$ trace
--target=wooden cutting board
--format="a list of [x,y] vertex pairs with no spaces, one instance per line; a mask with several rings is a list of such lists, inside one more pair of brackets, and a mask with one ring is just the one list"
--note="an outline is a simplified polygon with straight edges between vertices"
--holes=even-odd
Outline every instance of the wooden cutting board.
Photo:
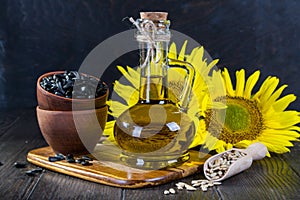
[[48,162],[48,156],[54,156],[55,154],[50,147],[44,147],[30,151],[27,156],[27,160],[32,163],[41,167],[57,172],[76,177],[86,180],[117,187],[128,188],[138,188],[158,185],[183,178],[198,172],[203,172],[202,167],[205,160],[211,155],[202,155],[197,151],[190,151],[190,160],[179,166],[155,170],[143,170],[126,166],[119,161],[119,150],[112,145],[98,144],[95,150],[97,158],[101,157],[101,160],[92,160],[92,165],[86,166],[76,163],[69,163],[66,161]]

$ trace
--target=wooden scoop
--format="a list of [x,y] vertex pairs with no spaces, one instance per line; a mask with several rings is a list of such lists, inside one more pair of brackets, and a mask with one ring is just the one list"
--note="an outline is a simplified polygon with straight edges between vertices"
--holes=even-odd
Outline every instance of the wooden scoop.
[[[215,155],[206,160],[203,167],[205,177],[209,180],[217,181],[221,181],[226,179],[245,170],[249,168],[254,160],[259,160],[265,157],[267,153],[267,147],[263,144],[258,142],[252,144],[246,149],[239,149],[233,148],[224,152]],[[241,154],[239,158],[234,158],[235,156],[231,159],[235,160],[229,165],[227,165],[227,169],[225,168],[225,162],[228,162],[228,158],[227,161],[221,159],[222,156],[225,157],[230,154],[230,155],[235,154],[231,152],[237,152],[237,154]],[[218,173],[222,174],[220,176]],[[215,169],[216,170],[211,170],[211,169]],[[212,174],[214,173],[218,175]]]

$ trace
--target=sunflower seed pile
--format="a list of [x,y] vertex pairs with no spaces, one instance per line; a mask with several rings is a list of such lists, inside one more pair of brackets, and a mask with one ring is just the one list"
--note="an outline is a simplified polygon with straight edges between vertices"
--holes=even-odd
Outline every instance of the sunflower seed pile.
[[[78,73],[77,71],[66,71],[61,74],[55,74],[51,76],[45,77],[40,82],[41,87],[49,92],[62,97],[78,99],[86,99],[86,98],[90,99],[99,97],[103,95],[107,92],[107,86],[103,82],[99,82],[96,78]],[[74,84],[76,80],[76,85]]]
[[231,151],[223,153],[222,156],[218,157],[218,158],[208,163],[206,171],[205,171],[207,176],[212,180],[216,180],[222,178],[228,170],[230,166],[231,165],[239,159],[245,156],[247,154],[237,150],[231,150]]

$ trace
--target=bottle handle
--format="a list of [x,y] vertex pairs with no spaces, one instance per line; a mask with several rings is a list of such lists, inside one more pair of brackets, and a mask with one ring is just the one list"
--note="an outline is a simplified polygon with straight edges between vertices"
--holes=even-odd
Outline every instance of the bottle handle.
[[186,71],[186,75],[184,79],[184,83],[183,87],[182,94],[179,98],[179,103],[180,109],[181,111],[186,113],[188,108],[188,106],[190,99],[192,89],[194,84],[195,74],[195,69],[193,65],[187,62],[173,59],[168,58],[168,66],[171,68],[180,68],[185,70]]

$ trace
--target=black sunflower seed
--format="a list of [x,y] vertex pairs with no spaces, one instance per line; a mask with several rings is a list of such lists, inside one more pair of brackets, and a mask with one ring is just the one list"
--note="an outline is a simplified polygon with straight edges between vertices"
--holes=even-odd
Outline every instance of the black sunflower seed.
[[4,165],[3,164],[0,160],[0,166]]
[[75,160],[73,155],[71,154],[67,154],[66,159],[67,162],[71,163],[75,163]]
[[25,172],[26,174],[26,175],[30,176],[34,176],[36,174],[31,170],[29,170]]
[[77,163],[81,163],[87,160],[80,158],[78,159],[76,159],[75,162]]
[[64,160],[65,158],[66,157],[62,154],[60,153],[59,153],[54,156],[61,160]]
[[15,162],[14,165],[16,168],[24,168],[28,165],[26,163],[20,162]]
[[51,162],[54,162],[59,161],[61,160],[57,157],[53,157],[51,156],[47,158],[49,159],[48,160]]
[[84,155],[83,154],[82,159],[89,161],[92,161],[93,159],[86,155]]
[[44,170],[41,168],[35,168],[31,170],[33,173],[40,173]]
[[84,166],[88,166],[92,164],[88,162],[90,161],[85,160],[80,163],[80,164]]

